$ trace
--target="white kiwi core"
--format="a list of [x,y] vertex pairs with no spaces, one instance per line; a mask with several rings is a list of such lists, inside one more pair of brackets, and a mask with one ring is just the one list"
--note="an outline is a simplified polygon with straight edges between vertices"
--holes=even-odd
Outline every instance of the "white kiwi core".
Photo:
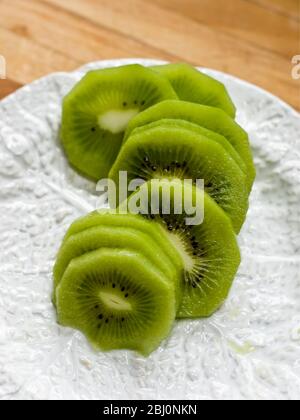
[[132,305],[126,300],[120,296],[114,293],[102,291],[99,294],[99,296],[104,305],[113,310],[120,311],[128,311],[132,310]]
[[184,264],[185,271],[192,273],[195,267],[196,263],[196,262],[191,253],[190,247],[185,239],[183,233],[181,236],[180,234],[167,232],[168,235],[170,240],[180,255]]
[[139,113],[139,109],[133,108],[135,109],[119,110],[110,110],[103,114],[98,117],[98,123],[101,128],[105,130],[109,131],[114,134],[117,134],[125,131],[130,120]]

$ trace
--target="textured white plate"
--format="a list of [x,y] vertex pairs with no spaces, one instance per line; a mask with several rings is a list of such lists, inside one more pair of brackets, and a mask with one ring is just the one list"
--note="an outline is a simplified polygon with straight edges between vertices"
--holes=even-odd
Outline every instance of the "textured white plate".
[[130,352],[94,353],[80,333],[57,326],[50,298],[52,283],[51,271],[56,252],[65,231],[73,220],[94,208],[97,198],[94,185],[82,179],[69,168],[61,151],[57,137],[62,98],[86,70],[132,62],[154,64],[149,60],[119,60],[90,64],[78,72],[53,74],[20,90],[0,103],[0,247],[0,398],[24,399],[211,399],[280,398],[299,399],[300,395],[300,148],[299,144],[300,122],[299,114],[273,96],[249,84],[214,71],[205,70],[226,84],[238,108],[238,120],[250,133],[258,174],[251,200],[251,207],[247,222],[240,237],[243,262],[229,299],[221,310],[210,319],[178,322],[170,338],[147,360]]

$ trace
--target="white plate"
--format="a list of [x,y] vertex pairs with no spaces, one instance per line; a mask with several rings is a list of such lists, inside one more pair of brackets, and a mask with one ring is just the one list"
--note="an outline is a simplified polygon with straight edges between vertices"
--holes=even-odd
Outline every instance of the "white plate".
[[90,64],[78,72],[52,74],[24,88],[0,102],[0,245],[0,398],[25,399],[235,399],[274,399],[281,398],[296,399],[300,397],[300,148],[299,144],[300,122],[299,114],[273,96],[252,85],[215,71],[205,70],[226,84],[238,108],[238,120],[250,133],[258,174],[251,200],[251,207],[247,222],[240,237],[243,262],[229,299],[221,310],[210,319],[178,322],[170,338],[147,359],[125,351],[106,353],[94,353],[81,333],[58,327],[50,299],[52,284],[51,272],[54,259],[64,233],[71,222],[79,216],[93,209],[97,198],[94,185],[75,174],[65,161],[57,139],[62,98],[86,70],[136,62],[147,65],[155,63],[150,60],[116,60]]

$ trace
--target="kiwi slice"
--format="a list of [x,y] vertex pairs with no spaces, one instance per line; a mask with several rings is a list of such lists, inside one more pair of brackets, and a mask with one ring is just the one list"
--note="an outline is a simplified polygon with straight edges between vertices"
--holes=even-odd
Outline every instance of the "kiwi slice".
[[61,139],[66,155],[71,165],[79,172],[95,181],[107,177],[109,171],[118,154],[122,143],[124,132],[130,119],[150,106],[165,99],[177,99],[177,96],[167,79],[150,69],[137,65],[129,65],[122,67],[91,71],[80,81],[64,99],[62,116]]
[[157,127],[161,126],[163,124],[164,127],[183,128],[194,132],[204,136],[211,140],[216,142],[223,147],[228,154],[235,162],[246,175],[247,169],[245,164],[243,160],[237,152],[224,136],[217,134],[219,133],[214,132],[196,124],[189,122],[185,120],[175,119],[162,119],[136,128],[134,132],[135,135],[139,134],[140,135],[146,130]]
[[168,258],[169,263],[174,265],[179,272],[183,271],[183,266],[180,257],[174,248],[170,246],[168,239],[163,228],[159,225],[152,223],[151,220],[145,220],[143,216],[130,214],[118,214],[112,213],[107,209],[104,209],[95,211],[74,221],[68,230],[64,238],[63,242],[67,242],[68,239],[79,233],[81,233],[87,230],[95,227],[104,226],[119,228],[133,228],[148,235],[150,237],[155,241],[160,248],[162,253]]
[[252,153],[249,142],[248,134],[231,118],[223,111],[217,108],[197,104],[181,101],[168,100],[155,105],[139,114],[130,121],[125,134],[125,141],[131,134],[134,129],[162,119],[176,119],[185,120],[203,127],[225,137],[237,152],[243,160],[247,169],[247,183],[249,186],[249,190],[251,190],[255,177],[255,168]]
[[108,249],[104,248],[73,259],[66,270],[57,290],[57,308],[58,320],[60,324],[79,330],[84,333],[94,347],[106,351],[114,349],[129,349],[137,351],[143,355],[147,355],[158,347],[161,341],[169,334],[175,318],[176,312],[175,293],[174,286],[162,276],[160,272],[141,254],[133,251]]
[[[240,263],[240,254],[235,234],[229,219],[219,206],[202,190],[178,180],[152,180],[142,186],[139,191],[130,196],[127,202],[122,203],[120,209],[129,211],[130,200],[139,200],[140,204],[139,211],[147,217],[153,217],[164,229],[172,245],[181,256],[184,265],[182,305],[177,315],[180,318],[208,317],[222,305],[228,294]],[[193,213],[185,209],[184,201],[187,196],[191,196],[191,202],[195,205],[202,200],[203,204],[204,218],[202,223],[190,225],[186,217],[193,217]],[[170,210],[169,214],[164,214],[162,204],[163,199],[162,192],[170,186]],[[153,190],[159,193],[159,200],[153,200]],[[179,202],[183,210],[180,214],[176,214]]]
[[229,216],[236,232],[239,232],[245,220],[248,208],[248,191],[245,175],[220,144],[211,140],[204,136],[187,129],[167,126],[162,122],[159,126],[145,130],[141,133],[133,131],[123,147],[109,175],[118,187],[120,171],[126,171],[128,176],[128,187],[131,180],[139,178],[145,180],[169,178],[190,179],[194,181],[198,179],[204,180],[206,191]]
[[[61,280],[68,266],[72,260],[84,254],[103,248],[124,249],[139,252],[145,256],[153,265],[157,267],[165,277],[175,285],[177,307],[181,302],[180,275],[163,251],[150,235],[136,229],[127,227],[119,227],[105,226],[100,224],[96,227],[91,228],[70,236],[67,240],[64,241],[58,254],[54,270],[54,287],[53,302],[56,303],[55,291]],[[152,223],[151,230],[153,231],[157,230],[157,225]]]
[[178,63],[152,67],[153,69],[166,77],[172,85],[180,100],[207,105],[219,108],[226,112],[230,117],[235,118],[236,113],[236,109],[224,85],[215,79],[199,71],[192,66],[184,63]]

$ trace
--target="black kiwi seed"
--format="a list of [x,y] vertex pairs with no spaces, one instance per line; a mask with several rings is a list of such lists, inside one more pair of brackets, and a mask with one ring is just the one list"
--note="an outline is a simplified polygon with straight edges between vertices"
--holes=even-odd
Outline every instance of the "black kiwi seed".
[[93,126],[91,129],[92,132],[95,132],[96,130],[95,126],[94,128]]
[[193,288],[196,288],[197,286],[195,282],[193,282],[192,285]]
[[154,172],[158,169],[157,168],[154,164],[151,168]]
[[101,313],[98,317],[99,320],[102,320],[103,319],[103,315]]
[[105,321],[106,325],[109,321],[109,319],[106,319]]
[[204,276],[202,275],[200,275],[198,276],[196,281],[198,282],[196,283],[201,283],[201,282],[204,278]]
[[127,102],[124,102],[123,105],[125,108],[127,106]]
[[146,155],[146,157],[144,157],[144,161],[145,163],[149,163],[149,159]]
[[125,287],[122,287],[121,291],[124,292],[125,291]]
[[129,294],[127,293],[125,296],[125,298],[128,298]]
[[122,318],[121,321],[124,322],[125,320],[125,318]]
[[98,309],[99,307],[99,305],[97,305],[93,308]]
[[134,104],[137,105],[138,103],[137,99],[136,101],[135,99]]
[[145,105],[145,101],[142,101],[141,104],[143,107]]
[[115,288],[117,286],[114,284],[113,283],[112,288]]

